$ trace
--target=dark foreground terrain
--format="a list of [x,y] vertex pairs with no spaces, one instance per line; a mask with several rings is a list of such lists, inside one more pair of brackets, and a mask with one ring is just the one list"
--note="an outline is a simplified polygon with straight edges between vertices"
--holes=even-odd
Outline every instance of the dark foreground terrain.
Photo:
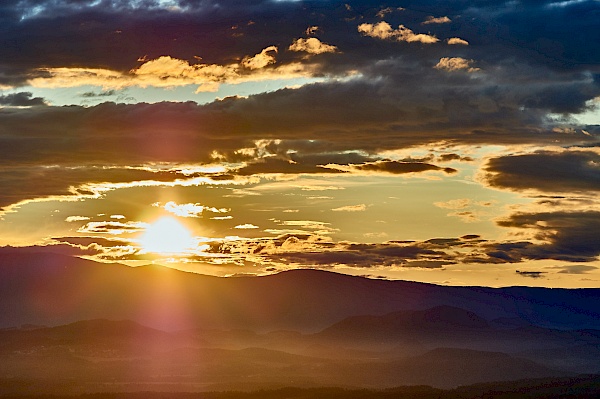
[[[99,392],[131,395],[136,392],[163,392],[168,398],[183,392],[286,390],[261,393],[261,397],[401,397],[475,397],[489,391],[511,395],[542,397],[596,393],[599,378],[580,375],[600,375],[600,289],[573,290],[539,289],[520,287],[498,289],[475,287],[446,287],[400,281],[383,281],[304,269],[265,277],[215,278],[156,267],[131,268],[115,264],[102,265],[79,259],[37,254],[0,258],[0,327],[0,378],[0,395],[81,395]],[[229,393],[195,397],[252,397],[250,393]],[[523,380],[528,381],[460,389],[473,384]],[[395,388],[399,386],[426,386],[434,388]]]
[[24,399],[58,399],[62,398],[77,399],[193,399],[304,399],[415,399],[483,399],[488,398],[509,399],[514,398],[547,399],[561,398],[596,399],[600,396],[600,375],[588,375],[572,378],[525,380],[484,384],[465,386],[450,390],[443,390],[425,386],[415,386],[399,387],[382,390],[353,389],[331,388],[283,388],[271,390],[262,390],[247,392],[234,391],[222,392],[189,393],[141,392],[119,393],[98,393],[73,396],[38,395],[25,395],[9,396],[5,398]]
[[95,392],[127,392],[146,391],[187,392],[270,389],[291,386],[306,388],[333,386],[348,388],[383,389],[406,385],[426,385],[444,389],[477,383],[596,374],[600,371],[600,330],[557,330],[533,326],[522,322],[509,326],[485,319],[469,311],[449,306],[439,306],[421,311],[399,311],[380,316],[355,316],[346,318],[316,333],[303,333],[286,330],[259,333],[248,330],[191,329],[168,332],[147,327],[131,321],[88,320],[57,327],[26,327],[0,330],[0,394],[79,394]]

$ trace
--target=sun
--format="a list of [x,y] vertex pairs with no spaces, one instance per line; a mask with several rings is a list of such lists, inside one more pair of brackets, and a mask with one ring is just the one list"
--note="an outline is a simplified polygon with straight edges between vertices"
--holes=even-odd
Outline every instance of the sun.
[[179,254],[187,252],[195,246],[194,240],[189,230],[180,223],[175,218],[169,217],[164,217],[159,219],[150,225],[139,239],[141,246],[146,252],[164,254]]

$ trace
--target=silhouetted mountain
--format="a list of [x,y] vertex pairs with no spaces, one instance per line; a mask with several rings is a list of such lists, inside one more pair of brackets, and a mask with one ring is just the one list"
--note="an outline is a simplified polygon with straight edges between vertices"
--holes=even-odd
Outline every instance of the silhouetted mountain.
[[450,348],[438,348],[419,356],[396,363],[393,368],[398,375],[402,375],[411,384],[423,384],[446,388],[486,381],[515,380],[526,378],[535,378],[555,376],[564,376],[565,373],[550,369],[529,360],[517,358],[503,353]]
[[558,328],[600,328],[600,289],[578,289],[574,290],[515,287],[498,289],[477,287],[451,287],[412,282],[375,280],[315,270],[296,270],[263,277],[221,278],[183,272],[157,266],[133,268],[118,264],[106,264],[54,254],[8,252],[0,250],[0,328],[26,324],[58,325],[86,319],[127,319],[165,330],[190,328],[245,329],[264,331],[283,329],[302,331],[318,331],[348,316],[377,315],[406,310],[423,310],[438,306],[452,306],[472,312],[487,320],[506,318],[524,320],[529,324]]
[[[325,351],[320,354],[306,355],[261,347],[230,349],[206,346],[206,341],[181,340],[179,334],[158,331],[125,321],[92,320],[51,328],[3,331],[0,335],[1,348],[0,377],[0,394],[15,393],[78,393],[105,390],[117,391],[146,389],[151,386],[172,391],[196,391],[294,386],[390,387],[407,384],[423,384],[445,388],[477,382],[563,375],[570,373],[551,369],[533,361],[499,353],[452,348],[440,348],[420,354],[391,360],[384,356],[359,357],[349,358]],[[11,379],[29,381],[26,387],[10,386]],[[317,337],[308,335],[303,337],[308,342]],[[271,334],[264,334],[266,340]]]
[[169,333],[143,326],[131,321],[112,321],[111,320],[92,320],[80,321],[66,325],[48,328],[0,330],[0,353],[36,353],[48,352],[54,348],[69,348],[66,352],[80,355],[84,353],[90,356],[118,356],[131,352],[145,352],[170,349],[191,343],[198,344],[203,341],[197,341],[177,339]]
[[341,321],[322,331],[319,335],[325,337],[343,339],[392,339],[400,337],[435,333],[448,334],[458,331],[462,332],[472,330],[479,332],[483,329],[489,328],[487,321],[471,312],[451,306],[439,306],[430,309],[417,311],[399,311],[380,316],[354,316]]

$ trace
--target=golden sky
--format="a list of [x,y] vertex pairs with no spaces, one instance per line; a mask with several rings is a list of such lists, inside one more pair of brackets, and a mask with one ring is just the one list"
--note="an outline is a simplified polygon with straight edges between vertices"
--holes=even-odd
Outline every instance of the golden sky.
[[354,274],[456,285],[600,287],[600,110],[600,39],[597,27],[597,1],[460,3],[409,2],[394,6],[368,1],[259,1],[248,3],[184,0],[127,1],[11,0],[0,6],[0,240],[0,251],[59,252],[100,261],[140,265],[153,262],[199,273],[219,275],[264,274],[295,268],[320,268]]

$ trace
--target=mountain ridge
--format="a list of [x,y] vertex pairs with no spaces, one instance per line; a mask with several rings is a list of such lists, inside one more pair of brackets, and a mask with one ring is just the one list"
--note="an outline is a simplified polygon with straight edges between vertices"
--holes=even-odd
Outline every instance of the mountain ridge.
[[401,310],[422,310],[438,306],[452,306],[475,313],[487,320],[500,319],[524,320],[528,323],[544,327],[570,329],[600,329],[600,289],[551,289],[520,287],[499,288],[442,286],[417,282],[378,280],[312,269],[288,271],[267,276],[223,278],[157,267],[131,267],[116,263],[101,263],[62,255],[41,253],[7,254],[0,251],[0,328],[26,324],[49,325],[64,324],[78,320],[99,318],[132,320],[163,330],[176,330],[188,328],[247,329],[265,331],[290,329],[306,332],[316,332],[346,317],[362,315],[380,315]]

